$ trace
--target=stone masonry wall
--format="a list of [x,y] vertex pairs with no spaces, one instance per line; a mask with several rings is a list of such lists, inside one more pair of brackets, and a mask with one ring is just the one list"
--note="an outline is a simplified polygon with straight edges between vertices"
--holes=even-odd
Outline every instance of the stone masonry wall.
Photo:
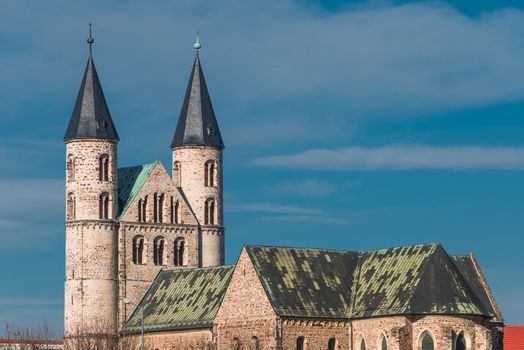
[[[152,350],[208,350],[213,349],[213,341],[211,329],[197,329],[195,330],[160,332],[145,333],[144,344],[145,349]],[[130,335],[122,338],[121,341],[121,350],[140,350],[140,335]]]
[[[127,305],[123,303],[123,298],[129,298],[135,305],[139,302],[161,269],[168,269],[177,268],[174,263],[174,243],[176,239],[181,238],[185,239],[184,262],[182,267],[200,267],[200,243],[198,223],[179,191],[174,185],[166,170],[161,163],[157,163],[147,180],[121,219],[119,231],[119,279],[120,283],[119,298],[119,326],[122,327],[135,308],[133,304]],[[144,251],[142,264],[133,264],[133,239],[137,236],[142,236],[144,240]],[[164,237],[164,252],[162,265],[155,265],[153,257],[154,247],[154,240],[158,237]],[[154,196],[156,192],[158,200],[160,195],[164,193],[164,200],[162,220],[154,221]],[[147,196],[146,223],[138,223],[138,203],[140,199],[144,200]],[[173,203],[179,202],[178,223],[171,223],[171,197],[173,197]]]
[[336,349],[349,349],[349,333],[350,325],[348,321],[313,320],[307,319],[287,319],[282,321],[282,349],[296,349],[297,341],[297,337],[304,337],[304,349],[327,349],[329,340],[334,337],[336,341]]
[[[119,326],[122,327],[135,308],[135,305],[125,305],[122,300],[126,297],[136,304],[140,301],[147,290],[151,285],[158,273],[162,269],[169,269],[191,267],[199,267],[199,243],[198,226],[192,225],[182,225],[143,223],[132,223],[124,222],[120,224],[119,235],[119,274],[120,288],[119,307],[120,311],[119,320]],[[185,257],[184,259],[187,263],[182,267],[176,267],[174,264],[174,243],[177,238],[184,238],[186,243]],[[154,265],[153,258],[153,247],[154,239],[159,236],[163,236],[165,241],[164,260],[164,265]],[[143,236],[145,241],[144,252],[144,259],[142,264],[134,264],[132,259],[133,257],[133,238],[138,235]]]
[[243,349],[248,349],[253,337],[258,337],[260,344],[260,349],[278,349],[280,339],[278,318],[267,297],[249,257],[247,252],[243,249],[220,308],[215,319],[215,331],[217,342],[217,350],[229,350],[234,339],[238,339]]
[[455,340],[457,335],[463,332],[465,337],[468,349],[477,350],[492,350],[491,336],[491,332],[488,321],[479,317],[459,317],[447,316],[430,315],[419,318],[413,319],[412,326],[413,341],[412,346],[414,350],[421,350],[422,336],[428,331],[434,339],[435,346],[435,350],[453,350]]
[[354,348],[360,350],[360,346],[362,339],[366,345],[366,349],[375,350],[381,350],[382,337],[386,338],[388,350],[412,350],[412,342],[411,323],[405,316],[397,316],[395,317],[384,317],[353,320],[351,323],[352,328],[351,335]]
[[[202,266],[215,266],[223,264],[224,258],[224,245],[223,194],[223,153],[222,149],[212,147],[200,146],[185,146],[172,149],[172,171],[173,182],[182,188],[195,214],[203,228],[202,243]],[[205,201],[210,198],[214,198],[216,207],[215,212],[215,225],[205,225]],[[216,167],[214,181],[214,186],[205,187],[205,165],[208,160],[214,160]],[[176,162],[180,165],[178,170],[173,167]],[[209,234],[214,231],[218,234]]]
[[[74,140],[66,144],[66,222],[66,265],[64,311],[64,337],[69,338],[79,334],[104,334],[111,338],[117,335],[117,322],[117,240],[116,223],[113,219],[116,214],[117,202],[117,144],[111,141],[93,140]],[[101,155],[107,155],[109,160],[108,180],[99,180],[99,161]],[[103,192],[109,195],[108,219],[100,219],[99,206],[100,196]],[[74,206],[69,200],[74,197]]]

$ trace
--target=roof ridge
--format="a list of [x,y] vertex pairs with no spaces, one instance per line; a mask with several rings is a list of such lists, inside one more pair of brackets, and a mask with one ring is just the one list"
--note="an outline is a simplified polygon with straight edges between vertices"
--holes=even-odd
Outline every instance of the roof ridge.
[[156,160],[156,161],[148,163],[140,164],[132,166],[120,167],[116,169],[120,170],[129,169],[134,168],[141,167],[149,165],[153,165],[160,161],[158,160]]
[[359,253],[359,251],[352,250],[336,249],[325,248],[303,247],[282,246],[272,245],[261,245],[249,244],[245,244],[244,247],[249,248],[259,247],[260,248],[268,248],[289,249],[298,249],[302,250],[319,251],[343,252],[350,253]]

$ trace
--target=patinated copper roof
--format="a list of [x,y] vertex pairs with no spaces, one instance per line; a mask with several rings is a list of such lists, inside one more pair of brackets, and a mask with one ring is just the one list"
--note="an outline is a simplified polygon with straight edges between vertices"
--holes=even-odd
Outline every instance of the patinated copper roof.
[[222,266],[216,267],[164,270],[160,272],[150,288],[127,322],[125,328],[125,332],[139,332],[141,323],[141,311],[143,307],[145,331],[149,332],[182,329],[205,328],[211,328],[233,272],[234,266]]
[[491,317],[496,316],[474,292],[474,288],[462,274],[440,244],[424,244],[366,252],[334,251],[314,249],[267,247],[248,246],[246,248],[269,299],[279,316],[308,317],[356,318],[408,314],[481,315]]

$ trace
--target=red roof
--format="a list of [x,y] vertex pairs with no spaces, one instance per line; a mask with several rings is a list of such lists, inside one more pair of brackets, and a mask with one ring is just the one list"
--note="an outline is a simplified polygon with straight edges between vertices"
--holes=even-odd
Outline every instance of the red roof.
[[524,326],[504,326],[504,350],[524,350]]

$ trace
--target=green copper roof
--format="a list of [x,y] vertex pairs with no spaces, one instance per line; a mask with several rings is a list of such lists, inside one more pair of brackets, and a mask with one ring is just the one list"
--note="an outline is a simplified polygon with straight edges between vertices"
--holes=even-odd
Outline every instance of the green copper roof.
[[246,248],[269,299],[279,316],[308,317],[354,318],[406,314],[459,314],[492,316],[473,291],[472,287],[461,274],[440,244],[425,244],[366,252],[334,251],[318,249],[309,249],[247,246]]
[[308,249],[248,246],[246,249],[254,265],[259,277],[276,312],[282,316],[313,317],[328,317],[333,318],[344,317],[350,301],[349,289],[352,284],[353,274],[357,261],[357,254],[352,252],[315,249]]
[[140,309],[143,308],[145,330],[150,332],[182,329],[205,328],[211,328],[232,275],[234,266],[222,266],[216,267],[168,270],[161,271],[129,319],[125,327],[126,332],[136,332],[140,330],[141,318]]
[[461,275],[472,289],[472,291],[484,306],[490,315],[494,317],[492,321],[497,322],[503,322],[502,316],[496,305],[493,305],[488,294],[489,293],[484,286],[475,266],[474,257],[472,256],[451,256],[451,258]]
[[153,170],[158,161],[153,163],[130,167],[122,168],[118,168],[118,201],[119,213],[117,218],[120,219],[125,213]]
[[484,315],[488,314],[482,304],[475,296],[467,282],[463,279],[450,258],[440,244],[426,244],[374,251],[361,254],[359,261],[358,278],[354,290],[354,302],[351,312],[351,317],[365,317],[398,314],[459,314]]

